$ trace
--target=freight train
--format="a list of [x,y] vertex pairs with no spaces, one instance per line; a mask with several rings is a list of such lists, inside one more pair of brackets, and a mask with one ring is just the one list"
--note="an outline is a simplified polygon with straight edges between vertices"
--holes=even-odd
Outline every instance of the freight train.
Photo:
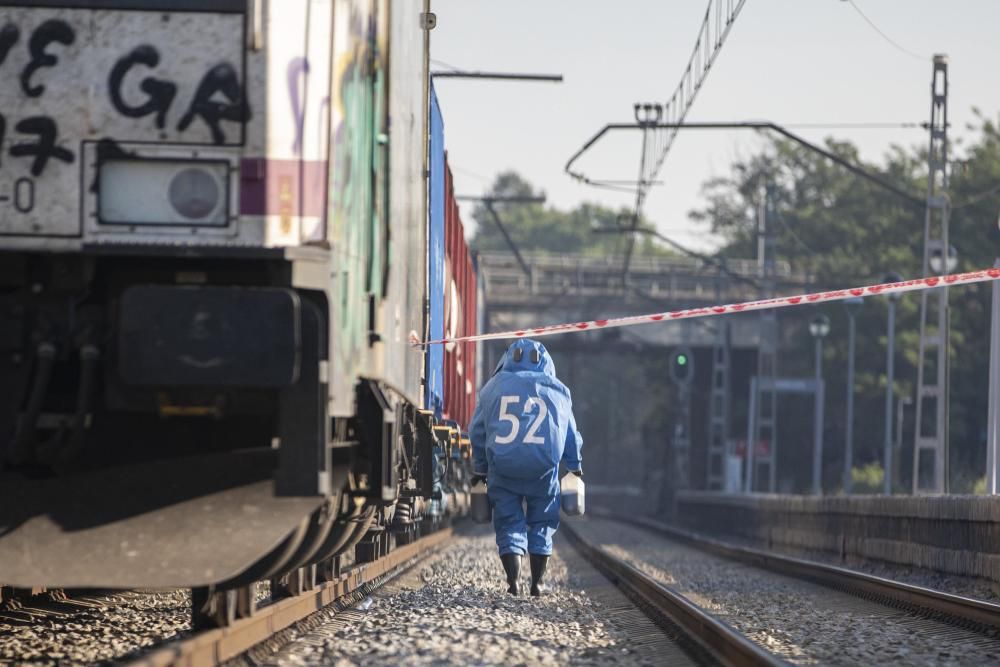
[[474,401],[476,350],[471,344],[416,350],[409,340],[475,331],[476,281],[445,160],[443,122],[429,77],[429,0],[1,0],[0,24],[0,581],[8,587],[191,587],[200,623],[225,622],[244,612],[255,581],[271,580],[273,594],[298,591],[337,573],[345,554],[366,561],[466,510],[469,475],[466,425]]

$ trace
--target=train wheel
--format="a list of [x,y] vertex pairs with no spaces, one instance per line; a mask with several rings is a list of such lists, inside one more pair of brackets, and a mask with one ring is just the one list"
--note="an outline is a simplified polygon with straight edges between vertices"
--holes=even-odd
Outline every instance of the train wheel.
[[192,626],[195,631],[213,628],[227,627],[237,619],[238,591],[234,589],[223,591],[217,591],[210,587],[199,587],[191,590],[192,608]]
[[249,618],[255,615],[258,607],[257,596],[257,592],[258,586],[256,582],[247,586],[244,586],[237,589],[236,614],[238,618]]
[[315,588],[317,580],[317,569],[314,565],[295,569],[280,577],[271,580],[271,593],[272,599],[295,597]]
[[340,576],[342,568],[341,556],[334,556],[323,560],[316,564],[317,572],[317,582],[329,582],[336,581]]

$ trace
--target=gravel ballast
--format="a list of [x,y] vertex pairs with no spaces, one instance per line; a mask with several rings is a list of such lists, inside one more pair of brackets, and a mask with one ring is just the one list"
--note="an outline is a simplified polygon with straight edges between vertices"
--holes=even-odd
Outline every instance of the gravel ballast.
[[733,545],[772,552],[776,554],[842,567],[879,577],[923,587],[959,596],[973,598],[994,603],[1000,603],[1000,585],[984,579],[934,571],[929,569],[849,556],[845,558],[837,554],[819,550],[795,548],[779,544],[768,544],[725,533],[694,530],[697,535]]
[[[982,579],[943,573],[921,568],[856,558],[843,558],[826,552],[772,547],[770,550],[776,553],[851,569],[857,571],[892,580],[932,589],[960,596],[974,598],[989,602],[1000,603],[1000,587],[995,583]],[[760,549],[765,548],[748,540],[738,541],[723,535],[715,539]]]
[[[265,645],[230,663],[261,665],[565,665],[622,665],[691,664],[681,649],[592,567],[559,535],[546,577],[547,589],[541,599],[528,596],[529,570],[526,558],[522,569],[522,595],[516,598],[508,594],[491,527],[466,525],[452,544],[372,593],[372,597],[347,610],[324,609],[288,631],[277,652]],[[190,597],[187,591],[74,594],[71,602],[49,602],[43,596],[25,604],[35,610],[0,613],[0,664],[86,664],[110,662],[190,633]]]
[[694,603],[732,625],[762,647],[796,664],[853,665],[887,664],[952,665],[1000,664],[1000,640],[937,621],[923,618],[813,584],[727,560],[672,541],[642,529],[608,520],[590,518],[577,524],[582,537],[630,563],[688,597]]
[[41,596],[25,601],[22,611],[0,612],[0,664],[87,664],[111,660],[177,636],[190,630],[190,597],[187,591],[174,590],[162,592],[125,592],[109,594],[72,594],[70,602],[52,602]]
[[376,592],[368,603],[343,611],[304,633],[262,663],[269,665],[492,665],[601,665],[686,664],[688,658],[622,595],[590,567],[565,541],[557,537],[556,550],[545,577],[549,588],[541,599],[526,596],[529,576],[526,558],[522,568],[522,597],[508,595],[492,532],[488,527],[474,527],[467,536]]

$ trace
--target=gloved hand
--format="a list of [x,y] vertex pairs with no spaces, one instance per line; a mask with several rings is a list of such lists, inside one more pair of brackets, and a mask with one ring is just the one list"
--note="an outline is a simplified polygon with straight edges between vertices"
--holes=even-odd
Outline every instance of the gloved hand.
[[471,479],[471,486],[474,487],[481,483],[485,483],[487,478],[486,475],[474,474]]
[[583,477],[583,473],[582,468],[578,470],[574,470],[570,471],[570,472],[578,477],[582,478]]

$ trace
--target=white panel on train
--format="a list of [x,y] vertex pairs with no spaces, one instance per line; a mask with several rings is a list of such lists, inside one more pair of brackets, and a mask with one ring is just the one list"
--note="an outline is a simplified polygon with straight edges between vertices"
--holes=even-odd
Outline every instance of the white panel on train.
[[[297,246],[301,240],[302,190],[300,182],[300,172],[306,116],[305,105],[308,99],[311,64],[307,52],[308,15],[308,0],[285,0],[268,4],[267,71],[266,147],[260,170],[268,182],[267,188],[269,203],[261,213],[267,216],[267,245]],[[316,21],[329,28],[330,19],[321,12]]]
[[384,346],[384,374],[388,381],[419,403],[423,356],[416,354],[404,344],[411,329],[415,329],[423,319],[423,310],[428,288],[426,280],[414,280],[412,276],[426,276],[427,238],[427,222],[426,181],[422,174],[424,154],[426,148],[427,104],[416,100],[425,100],[426,71],[424,57],[425,31],[420,27],[420,3],[393,2],[390,13],[391,44],[389,69],[390,87],[389,105],[391,134],[390,149],[390,221],[393,252],[383,324],[388,345]]
[[0,235],[79,237],[83,231],[81,203],[87,190],[95,186],[81,178],[83,153],[103,141],[106,145],[138,143],[241,145],[247,111],[244,90],[244,17],[240,14],[186,13],[5,7],[0,24],[0,127],[6,127],[0,158]]

